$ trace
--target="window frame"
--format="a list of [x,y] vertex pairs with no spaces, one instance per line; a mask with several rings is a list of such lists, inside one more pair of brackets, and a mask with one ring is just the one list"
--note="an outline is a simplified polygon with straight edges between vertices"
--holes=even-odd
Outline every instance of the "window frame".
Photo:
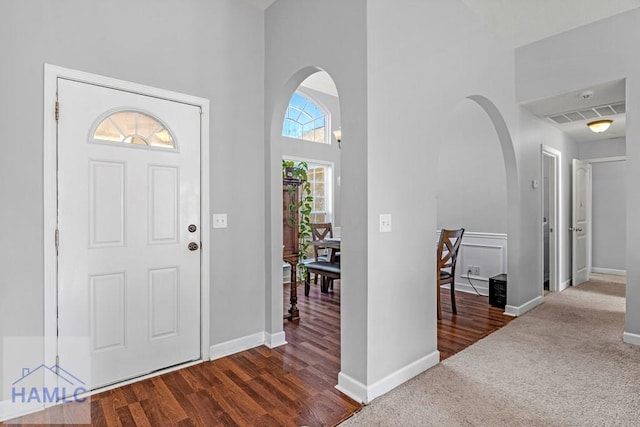
[[[166,122],[156,115],[144,109],[129,107],[120,107],[108,110],[99,115],[94,121],[90,127],[87,140],[89,143],[105,145],[115,147],[121,147],[146,150],[157,150],[167,152],[179,152],[179,143],[176,134]],[[129,143],[118,141],[111,141],[103,139],[98,139],[94,137],[95,133],[100,125],[111,116],[123,112],[130,112],[143,114],[155,120],[164,127],[172,138],[173,143],[173,147],[164,147],[156,145],[146,145]]]
[[283,156],[283,160],[290,160],[296,162],[306,162],[309,170],[315,167],[323,167],[325,170],[325,180],[324,185],[325,191],[325,211],[316,211],[312,210],[311,216],[318,213],[324,213],[326,219],[324,222],[334,223],[334,184],[335,186],[334,177],[335,166],[333,162],[314,159],[303,158],[288,156]]
[[[323,104],[312,95],[299,88],[292,93],[286,106],[282,123],[281,136],[298,141],[304,141],[312,143],[331,145],[332,141],[331,134],[332,129],[331,124],[331,113]],[[305,98],[307,101],[312,103],[316,108],[324,113],[324,133],[323,137],[324,141],[320,142],[315,140],[300,138],[294,136],[284,135],[285,124],[287,120],[292,120],[287,117],[289,108],[291,107],[291,100],[295,94],[297,94]],[[301,122],[294,121],[302,126],[304,125]],[[305,113],[303,109],[301,113]],[[315,130],[320,128],[313,128]]]

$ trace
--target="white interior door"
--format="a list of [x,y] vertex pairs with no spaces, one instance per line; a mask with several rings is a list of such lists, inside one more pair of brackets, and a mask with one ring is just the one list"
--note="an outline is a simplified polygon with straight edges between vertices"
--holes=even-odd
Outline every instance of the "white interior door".
[[573,159],[572,164],[572,225],[569,229],[572,235],[572,285],[575,286],[588,280],[591,266],[590,240],[591,226],[590,222],[591,216],[592,169],[589,163],[581,160]]
[[[58,343],[59,365],[71,368],[82,358],[90,358],[92,389],[200,358],[200,107],[58,78],[60,113],[58,125],[58,218],[59,240],[58,265]],[[77,348],[73,337],[90,337],[88,348]]]

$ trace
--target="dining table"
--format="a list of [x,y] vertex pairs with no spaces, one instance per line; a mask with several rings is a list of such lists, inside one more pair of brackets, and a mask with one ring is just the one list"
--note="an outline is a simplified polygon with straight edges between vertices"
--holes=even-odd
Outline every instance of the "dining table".
[[312,243],[318,250],[325,249],[329,249],[329,254],[328,261],[333,263],[338,262],[337,257],[340,251],[341,241],[339,237],[331,238],[333,237],[326,237],[328,238],[313,241]]

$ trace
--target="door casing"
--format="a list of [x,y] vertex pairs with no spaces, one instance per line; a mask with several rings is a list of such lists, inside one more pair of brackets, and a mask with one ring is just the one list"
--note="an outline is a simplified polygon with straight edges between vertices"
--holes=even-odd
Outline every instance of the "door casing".
[[[553,233],[550,233],[549,240],[550,257],[549,270],[550,280],[549,289],[551,292],[564,290],[559,280],[561,276],[560,271],[561,267],[560,258],[561,251],[560,246],[560,230],[562,219],[560,213],[561,190],[562,186],[560,181],[562,177],[560,169],[562,162],[562,157],[561,152],[545,145],[541,145],[541,181],[544,176],[544,162],[546,157],[552,159],[552,166],[549,179],[549,220],[554,229]],[[542,251],[541,258],[541,271],[544,271],[544,231],[542,228],[541,233],[541,245]],[[542,219],[544,213],[543,211],[545,194],[543,189],[541,189],[541,201],[540,206]],[[544,295],[543,285],[541,291],[541,295]]]
[[[201,286],[201,336],[200,341],[201,349],[200,362],[210,359],[210,284],[210,225],[208,209],[210,205],[209,136],[209,100],[201,98],[121,80],[47,64],[44,64],[44,125],[43,146],[44,242],[44,363],[49,366],[56,364],[57,346],[57,261],[56,238],[57,214],[57,129],[55,105],[57,96],[57,79],[63,78],[164,99],[196,106],[201,108],[200,136],[201,164],[200,184],[201,188],[200,212],[201,218]],[[116,387],[131,381],[96,390],[92,393]],[[63,105],[59,114],[65,114]],[[152,375],[158,375],[161,371]]]

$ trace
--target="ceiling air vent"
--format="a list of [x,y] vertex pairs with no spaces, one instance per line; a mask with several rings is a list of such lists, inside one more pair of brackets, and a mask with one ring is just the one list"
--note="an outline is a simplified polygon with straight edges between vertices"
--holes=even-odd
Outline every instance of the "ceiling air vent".
[[622,102],[613,104],[597,106],[590,108],[573,111],[548,116],[546,117],[557,124],[563,124],[578,121],[595,119],[602,117],[625,113],[626,109],[626,105],[625,102]]

